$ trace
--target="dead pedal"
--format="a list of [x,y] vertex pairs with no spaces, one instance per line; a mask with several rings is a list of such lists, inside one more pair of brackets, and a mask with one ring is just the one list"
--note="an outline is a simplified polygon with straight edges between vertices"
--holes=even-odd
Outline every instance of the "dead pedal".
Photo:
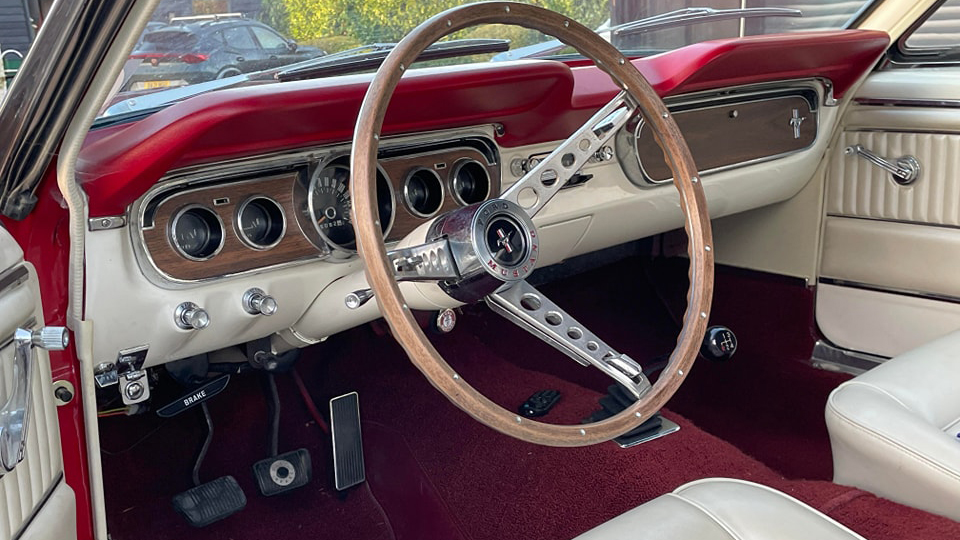
[[365,470],[361,436],[358,395],[355,391],[332,399],[329,403],[333,451],[335,486],[337,490],[344,490],[365,481]]
[[261,494],[265,496],[272,496],[291,491],[305,485],[312,479],[312,468],[310,455],[308,449],[303,448],[261,460],[253,465],[253,471]]
[[193,526],[198,528],[206,526],[230,516],[243,509],[247,502],[244,493],[233,476],[225,476],[197,486],[174,496],[172,502],[175,509],[181,515]]

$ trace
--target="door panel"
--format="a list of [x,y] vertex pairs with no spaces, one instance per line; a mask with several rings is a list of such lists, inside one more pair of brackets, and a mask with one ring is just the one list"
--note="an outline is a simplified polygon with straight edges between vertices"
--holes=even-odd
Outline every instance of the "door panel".
[[[63,468],[57,415],[53,392],[48,352],[42,349],[34,348],[34,375],[29,397],[32,404],[23,461],[0,479],[0,540],[16,537],[49,540],[71,539],[76,537],[73,493],[63,480]],[[36,271],[30,263],[24,262],[22,252],[6,230],[0,228],[0,268],[5,268],[0,273],[0,333],[0,403],[5,403],[14,386],[13,363],[15,348],[11,338],[16,328],[41,328],[43,323],[39,286]]]
[[[817,297],[817,323],[826,337],[840,347],[892,357],[960,327],[960,236],[960,119],[960,68],[941,68],[933,70],[894,70],[875,73],[867,79],[843,119],[844,130],[834,148],[828,171],[819,286]],[[857,144],[888,159],[912,155],[922,164],[919,180],[905,186],[893,182],[890,173],[860,157],[846,154],[844,149]]]

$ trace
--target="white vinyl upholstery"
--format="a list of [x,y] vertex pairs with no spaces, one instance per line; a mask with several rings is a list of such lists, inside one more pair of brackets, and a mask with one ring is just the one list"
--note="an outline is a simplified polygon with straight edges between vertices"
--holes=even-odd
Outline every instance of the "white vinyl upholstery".
[[[0,538],[14,538],[20,535],[30,538],[42,538],[25,525],[34,517],[44,499],[50,495],[61,478],[63,471],[58,419],[51,381],[51,370],[47,351],[36,349],[36,365],[31,393],[33,410],[30,419],[24,460],[0,479]],[[22,265],[29,271],[29,277],[25,281],[0,290],[0,342],[11,338],[15,329],[32,321],[36,329],[43,325],[43,315],[40,305],[40,292],[36,269],[29,263],[21,261],[24,255],[5,229],[0,228],[0,276]],[[5,403],[13,386],[13,367],[14,347],[11,343],[0,348],[0,404]],[[59,534],[45,539],[72,538]],[[69,530],[75,530],[75,521],[68,521]]]
[[[960,200],[955,172],[960,151],[960,135],[952,134],[870,131],[845,131],[830,162],[826,199],[828,214],[835,215],[960,227]],[[892,181],[889,173],[861,158],[845,154],[843,149],[856,143],[879,155],[892,159],[911,154],[921,162],[922,177],[910,186],[899,186]]]
[[712,478],[692,482],[625,513],[579,536],[576,540],[862,540],[860,536],[805,504],[776,490],[758,484],[732,479]]
[[955,332],[899,356],[839,386],[829,397],[826,409],[826,420],[832,444],[835,482],[860,488],[900,503],[960,520],[960,386],[960,332]]

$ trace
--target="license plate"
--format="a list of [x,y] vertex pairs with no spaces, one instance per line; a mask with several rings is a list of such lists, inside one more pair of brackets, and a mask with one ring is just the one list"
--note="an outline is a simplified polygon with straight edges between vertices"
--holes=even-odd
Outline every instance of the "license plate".
[[148,89],[163,88],[168,87],[172,85],[172,81],[164,80],[159,80],[155,81],[144,81],[142,84],[144,89]]

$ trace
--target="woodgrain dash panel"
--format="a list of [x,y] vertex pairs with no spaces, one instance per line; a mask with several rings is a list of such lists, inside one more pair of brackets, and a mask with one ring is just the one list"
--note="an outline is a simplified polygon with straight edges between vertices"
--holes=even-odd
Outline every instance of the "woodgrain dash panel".
[[[807,100],[799,96],[763,97],[752,101],[699,108],[675,112],[674,117],[686,140],[696,163],[701,172],[802,150],[813,144],[817,134],[817,113],[812,111]],[[642,126],[636,142],[637,151],[642,169],[648,178],[657,182],[671,180],[672,174],[664,161],[662,151],[654,139],[652,131]],[[791,123],[794,109],[799,119],[798,134]]]
[[453,197],[453,175],[455,166],[461,159],[472,159],[482,164],[487,171],[490,182],[490,189],[487,198],[499,196],[500,190],[500,163],[489,164],[485,155],[475,148],[463,147],[426,153],[381,159],[379,164],[391,181],[394,190],[396,205],[393,227],[388,237],[388,241],[400,240],[428,219],[417,216],[410,211],[404,197],[404,183],[410,173],[416,169],[423,168],[432,170],[439,175],[444,189],[443,201],[438,214],[458,208],[461,204]]
[[[180,280],[202,280],[290,262],[320,255],[321,251],[307,240],[300,230],[296,218],[296,209],[293,202],[293,188],[298,176],[295,172],[267,177],[197,188],[171,195],[160,202],[155,211],[154,227],[142,231],[147,252],[158,269],[169,277]],[[199,205],[216,213],[224,225],[224,243],[222,249],[208,260],[196,261],[185,258],[171,245],[170,222],[180,209],[190,205]],[[238,233],[237,210],[243,201],[256,196],[265,196],[277,202],[283,210],[286,224],[284,232],[278,244],[270,249],[260,250],[250,247],[241,240]],[[214,201],[228,199],[228,203],[215,206]]]

